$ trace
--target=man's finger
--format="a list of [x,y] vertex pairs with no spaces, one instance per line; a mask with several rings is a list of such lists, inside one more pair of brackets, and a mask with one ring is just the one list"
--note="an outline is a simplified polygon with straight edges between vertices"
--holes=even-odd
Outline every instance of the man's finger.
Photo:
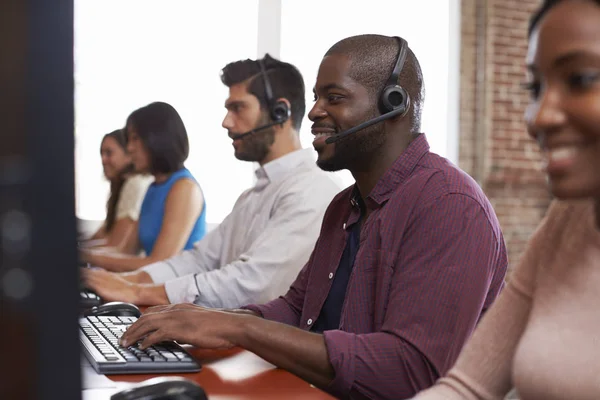
[[[121,346],[128,346],[136,342],[143,337],[158,329],[163,322],[161,322],[162,318],[157,314],[151,315],[143,315],[125,331],[121,338]],[[152,318],[154,317],[160,317],[158,318]]]
[[105,280],[95,275],[90,275],[85,278],[85,283],[88,285],[92,285],[97,287],[99,286],[103,286],[103,284]]
[[97,278],[96,280],[95,277],[91,276],[90,276],[83,278],[83,282],[85,286],[91,289],[98,286]]
[[165,333],[164,329],[159,329],[155,331],[146,336],[144,340],[140,343],[139,348],[143,350],[144,349],[157,343],[167,340],[169,340],[169,338],[165,336],[164,331]]
[[91,279],[90,278],[95,275],[92,272],[92,271],[85,269],[81,269],[80,274],[81,278],[85,280]]

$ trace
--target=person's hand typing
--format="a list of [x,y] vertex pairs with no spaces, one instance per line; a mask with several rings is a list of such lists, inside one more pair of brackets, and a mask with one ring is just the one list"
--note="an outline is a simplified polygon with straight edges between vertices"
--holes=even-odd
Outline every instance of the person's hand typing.
[[98,268],[91,269],[87,268],[82,268],[81,275],[84,286],[92,290],[101,297],[103,301],[121,301],[138,304],[138,286],[117,274]]
[[246,321],[254,316],[204,308],[190,304],[179,304],[167,306],[152,307],[136,322],[128,328],[119,341],[122,346],[129,346],[141,340],[140,348],[145,348],[161,341],[174,340],[183,344],[191,344],[198,347],[212,349],[232,347],[236,345],[236,336],[241,332]]
[[145,272],[128,273],[126,274],[110,272],[102,269],[96,269],[82,268],[81,274],[84,286],[92,290],[101,297],[103,301],[107,302],[112,301],[120,301],[132,303],[138,305],[153,305],[168,304],[169,300],[164,285],[159,285],[151,284],[152,281],[149,275]]

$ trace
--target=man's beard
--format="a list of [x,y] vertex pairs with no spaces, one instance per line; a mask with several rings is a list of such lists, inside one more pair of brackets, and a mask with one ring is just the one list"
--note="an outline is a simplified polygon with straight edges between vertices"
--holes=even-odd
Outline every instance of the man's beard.
[[382,124],[376,124],[342,138],[334,143],[334,151],[332,156],[327,159],[318,159],[317,164],[320,168],[326,171],[337,171],[345,169],[362,169],[362,167],[369,163],[374,155],[385,143],[385,132]]
[[[263,161],[270,151],[270,148],[275,140],[275,127],[269,127],[253,133],[243,138],[242,143],[241,150],[235,153],[236,158],[243,161],[258,162]],[[268,124],[270,120],[266,115],[263,115],[257,124],[255,128]]]

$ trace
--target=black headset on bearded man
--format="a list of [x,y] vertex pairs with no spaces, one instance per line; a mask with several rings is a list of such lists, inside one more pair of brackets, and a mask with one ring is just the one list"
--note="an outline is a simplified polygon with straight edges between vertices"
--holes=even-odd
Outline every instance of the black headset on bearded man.
[[258,61],[260,68],[260,73],[264,83],[266,99],[269,115],[271,122],[253,129],[244,133],[236,134],[230,133],[230,137],[234,140],[239,140],[255,133],[276,125],[282,124],[288,120],[291,115],[291,111],[286,102],[282,101],[274,101],[272,89],[264,63],[262,58],[256,61]]
[[258,62],[260,67],[262,78],[264,83],[266,99],[267,104],[270,118],[272,121],[278,124],[282,124],[289,119],[291,115],[291,111],[287,103],[283,101],[276,101],[273,97],[273,93],[269,78],[264,63],[263,59],[259,59]]

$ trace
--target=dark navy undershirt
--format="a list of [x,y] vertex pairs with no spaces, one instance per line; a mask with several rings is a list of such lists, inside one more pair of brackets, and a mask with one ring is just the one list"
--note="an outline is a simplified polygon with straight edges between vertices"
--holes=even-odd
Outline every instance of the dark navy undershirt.
[[342,308],[345,298],[347,287],[359,246],[360,240],[360,230],[361,226],[360,219],[351,227],[347,240],[346,246],[343,253],[329,292],[324,304],[314,325],[312,331],[319,333],[328,330],[339,329]]

